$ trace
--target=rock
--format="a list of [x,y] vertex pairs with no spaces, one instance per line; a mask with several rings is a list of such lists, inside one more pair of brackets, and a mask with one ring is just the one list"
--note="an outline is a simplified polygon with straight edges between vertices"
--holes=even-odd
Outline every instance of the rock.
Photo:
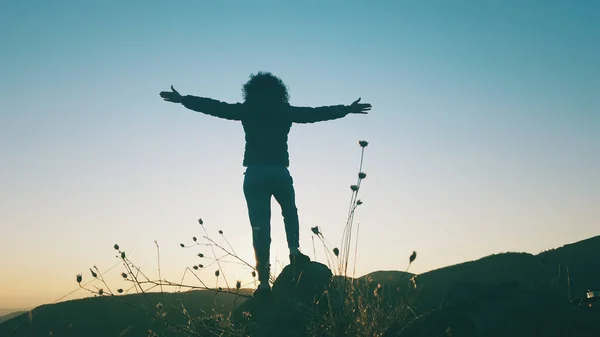
[[286,301],[290,300],[301,303],[308,306],[314,305],[321,297],[330,284],[333,275],[330,269],[323,264],[316,262],[310,262],[301,268],[290,265],[286,266],[279,275],[273,285],[273,296],[276,301]]
[[235,311],[232,317],[233,321],[246,327],[244,332],[250,335],[271,336],[305,336],[307,325],[315,315],[318,315],[319,309],[327,301],[322,301],[320,306],[316,304],[327,289],[331,281],[332,273],[328,267],[320,263],[310,262],[299,269],[295,269],[290,265],[285,267],[274,282],[272,289],[272,302],[266,302],[262,299],[250,298]]

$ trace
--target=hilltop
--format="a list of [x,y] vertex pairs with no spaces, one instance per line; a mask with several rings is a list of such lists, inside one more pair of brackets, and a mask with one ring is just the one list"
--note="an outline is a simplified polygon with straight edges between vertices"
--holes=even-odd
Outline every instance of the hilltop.
[[[409,304],[417,318],[409,324],[399,322],[388,330],[387,336],[437,336],[447,330],[461,336],[529,336],[533,335],[556,336],[587,336],[598,335],[594,322],[600,318],[600,314],[592,304],[581,300],[588,289],[600,289],[600,236],[598,236],[537,254],[507,252],[488,256],[479,259],[434,270],[418,275],[397,271],[376,271],[357,279],[371,288],[379,284],[391,294]],[[34,332],[29,336],[48,336],[49,331],[61,336],[106,336],[110,335],[147,336],[149,331],[166,332],[171,330],[139,309],[156,310],[151,305],[160,301],[166,308],[172,305],[179,310],[165,309],[168,317],[178,324],[187,325],[187,319],[183,313],[183,306],[192,317],[211,316],[213,322],[245,302],[245,297],[209,291],[195,291],[184,293],[126,295],[113,298],[104,296],[69,301],[51,305],[40,306],[32,311],[31,321],[26,313],[0,324],[0,336],[22,336],[25,330]],[[251,290],[242,290],[246,296]]]
[[513,284],[526,289],[553,292],[568,298],[569,291],[568,282],[570,282],[570,290],[572,297],[580,297],[589,289],[600,289],[600,235],[591,238],[540,253],[536,255],[525,253],[504,253],[491,255],[478,260],[454,265],[430,271],[417,276],[417,281],[421,295],[420,302],[426,307],[434,306],[441,300],[443,295],[453,287],[464,282],[490,285],[499,284]]

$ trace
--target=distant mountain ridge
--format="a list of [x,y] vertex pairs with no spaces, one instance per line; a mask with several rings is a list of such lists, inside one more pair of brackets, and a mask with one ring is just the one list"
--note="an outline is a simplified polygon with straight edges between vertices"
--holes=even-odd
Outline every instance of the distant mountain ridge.
[[11,313],[20,311],[22,312],[26,311],[25,309],[21,308],[0,308],[0,316],[3,316]]
[[7,321],[24,313],[28,312],[26,311],[21,310],[5,309],[0,309],[0,313],[4,313],[1,315],[0,316],[0,323]]

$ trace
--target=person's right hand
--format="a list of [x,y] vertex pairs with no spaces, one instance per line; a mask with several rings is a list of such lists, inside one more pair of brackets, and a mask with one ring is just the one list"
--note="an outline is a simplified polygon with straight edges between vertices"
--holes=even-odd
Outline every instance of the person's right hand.
[[371,104],[365,103],[359,103],[361,99],[362,98],[359,98],[350,105],[350,113],[361,114],[367,114],[371,109]]
[[166,101],[176,103],[181,103],[182,101],[182,95],[180,95],[171,85],[171,92],[167,91],[160,92],[160,96]]

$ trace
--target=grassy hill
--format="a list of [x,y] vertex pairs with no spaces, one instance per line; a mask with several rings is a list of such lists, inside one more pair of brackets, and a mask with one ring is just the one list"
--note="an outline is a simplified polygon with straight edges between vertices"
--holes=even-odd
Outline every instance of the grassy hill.
[[[452,327],[455,336],[542,336],[596,336],[595,322],[600,320],[598,311],[582,311],[569,303],[569,299],[581,298],[588,289],[600,290],[600,236],[533,255],[526,253],[502,253],[416,275],[416,289],[410,279],[414,274],[397,271],[377,271],[359,278],[367,286],[385,285],[389,290],[403,293],[401,298],[409,301],[419,319],[410,324],[399,323],[385,336],[437,336]],[[191,317],[209,317],[206,324],[218,324],[218,313],[230,313],[234,305],[241,305],[246,298],[224,293],[215,294],[211,291],[195,291],[184,293],[135,295],[90,298],[37,307],[30,314],[24,314],[0,324],[0,336],[48,336],[50,330],[56,336],[148,336],[148,330],[171,336],[180,335],[151,316],[159,312],[175,324],[187,325],[188,317],[181,312],[184,306]],[[164,307],[162,311],[155,309],[160,301]],[[536,326],[543,323],[545,330],[537,330]]]
[[376,284],[378,283],[385,284],[404,280],[408,280],[415,275],[409,272],[397,271],[376,271],[365,275],[359,278],[358,280],[369,281]]
[[580,297],[589,289],[600,289],[600,235],[592,238],[534,255],[526,253],[505,253],[488,256],[478,260],[459,264],[427,272],[417,276],[419,304],[424,308],[430,308],[440,303],[444,294],[458,284],[465,283],[500,284],[518,284],[521,288],[556,293],[568,299],[569,295],[569,282],[571,298]]
[[[190,317],[215,316],[221,313],[229,313],[236,306],[242,304],[247,298],[231,294],[200,290],[180,293],[150,293],[144,296],[136,294],[112,297],[104,296],[67,301],[50,305],[43,305],[32,310],[31,314],[25,313],[0,324],[0,336],[4,337],[13,336],[48,336],[51,330],[53,336],[147,336],[150,329],[158,333],[170,332],[171,328],[151,317],[158,312],[164,313],[169,320],[176,324],[187,325],[188,317],[182,313],[184,307]],[[243,289],[239,292],[244,295],[249,295],[252,291]],[[163,310],[157,310],[157,303],[162,303]]]

